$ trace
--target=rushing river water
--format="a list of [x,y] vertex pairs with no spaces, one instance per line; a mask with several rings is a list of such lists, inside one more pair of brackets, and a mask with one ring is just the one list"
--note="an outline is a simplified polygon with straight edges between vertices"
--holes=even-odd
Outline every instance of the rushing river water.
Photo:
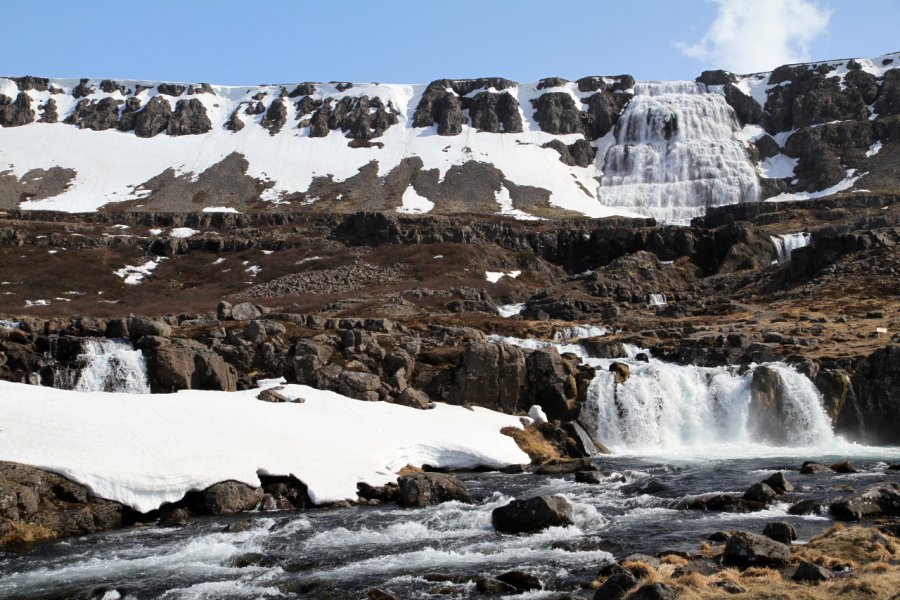
[[[549,589],[579,591],[579,585],[594,578],[600,565],[634,552],[656,553],[665,550],[695,551],[709,533],[735,527],[760,532],[769,520],[784,520],[794,524],[802,541],[831,524],[827,515],[789,516],[787,500],[776,502],[764,511],[745,514],[674,510],[671,506],[676,499],[709,491],[739,494],[777,469],[796,469],[802,460],[813,459],[828,463],[853,457],[861,473],[850,475],[801,475],[795,471],[786,474],[797,487],[793,497],[836,497],[840,485],[856,488],[884,477],[900,481],[900,474],[886,475],[884,459],[895,462],[900,454],[896,449],[857,448],[856,455],[815,456],[800,455],[724,460],[699,459],[667,460],[650,457],[602,457],[597,462],[607,475],[601,484],[577,484],[571,475],[476,473],[461,474],[476,503],[468,505],[453,502],[422,509],[405,509],[390,505],[315,510],[295,513],[258,513],[228,518],[199,518],[183,529],[142,527],[55,542],[24,553],[0,553],[0,598],[88,597],[126,598],[257,598],[261,597],[350,598],[376,586],[402,598],[463,597],[478,595],[468,578],[519,569],[537,574]],[[552,528],[536,535],[500,535],[491,528],[490,511],[514,498],[541,494],[562,494],[573,504],[575,527]],[[665,489],[646,494],[630,487],[655,478]],[[223,532],[227,525],[250,520],[248,531]],[[527,597],[541,597],[550,593],[532,593]]]

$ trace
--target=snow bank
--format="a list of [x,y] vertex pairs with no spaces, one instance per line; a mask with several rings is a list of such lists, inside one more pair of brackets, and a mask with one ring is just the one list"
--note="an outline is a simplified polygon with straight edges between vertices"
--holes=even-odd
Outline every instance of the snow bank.
[[0,459],[28,464],[62,474],[91,488],[97,494],[146,512],[181,498],[189,490],[200,490],[220,481],[235,480],[259,486],[258,474],[293,475],[308,485],[311,499],[318,504],[356,497],[357,481],[379,486],[397,479],[394,473],[405,465],[450,467],[505,466],[530,461],[511,438],[498,432],[503,427],[522,427],[519,418],[484,409],[437,404],[432,410],[419,410],[387,403],[359,401],[304,386],[289,385],[281,392],[293,398],[304,398],[304,403],[268,403],[256,399],[259,389],[232,393],[188,390],[173,394],[144,395],[75,392],[0,381]]

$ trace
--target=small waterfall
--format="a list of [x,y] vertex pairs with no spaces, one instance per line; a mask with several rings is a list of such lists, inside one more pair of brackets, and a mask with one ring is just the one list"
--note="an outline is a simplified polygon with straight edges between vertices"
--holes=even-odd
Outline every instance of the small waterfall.
[[627,209],[665,221],[682,221],[703,214],[707,207],[758,200],[759,190],[757,174],[749,159],[744,143],[735,137],[740,127],[733,111],[722,95],[708,92],[704,85],[692,82],[664,82],[660,83],[637,83],[634,95],[617,124],[614,143],[606,152],[599,192],[603,204]]
[[667,306],[667,297],[663,294],[650,294],[649,299],[649,304],[653,306]]
[[76,360],[81,367],[76,369],[71,368],[58,370],[55,377],[54,386],[84,392],[120,392],[140,394],[150,393],[146,365],[142,352],[133,348],[130,343],[123,340],[111,339],[86,339],[83,344],[83,350]]
[[791,259],[791,254],[795,249],[807,246],[811,243],[811,234],[807,232],[800,232],[798,233],[770,236],[770,238],[776,250],[778,262],[783,262]]
[[[647,363],[628,361],[631,376],[623,383],[616,383],[613,375],[599,363],[597,374],[591,385],[588,402],[579,419],[603,443],[617,451],[712,449],[724,445],[746,445],[763,443],[751,433],[751,393],[752,369],[740,375],[729,367],[709,368],[676,365],[652,359]],[[780,433],[790,446],[814,446],[832,441],[834,436],[819,393],[807,378],[786,365],[775,363],[766,366],[776,372],[781,382],[783,403],[777,419],[783,429]]]

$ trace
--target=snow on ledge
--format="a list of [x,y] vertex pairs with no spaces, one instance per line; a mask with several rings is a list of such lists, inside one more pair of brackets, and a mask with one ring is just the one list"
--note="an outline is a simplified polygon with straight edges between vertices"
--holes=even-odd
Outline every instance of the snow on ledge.
[[206,207],[202,209],[202,212],[207,213],[229,213],[240,214],[238,210],[232,207],[217,206],[215,207]]
[[521,269],[508,272],[502,272],[486,271],[485,276],[486,280],[491,283],[496,283],[504,276],[516,279],[522,273]]
[[58,473],[89,487],[96,494],[145,512],[182,498],[187,491],[204,489],[220,481],[235,480],[259,486],[258,474],[293,475],[308,485],[310,497],[316,504],[355,498],[358,481],[378,485],[396,481],[395,472],[407,465],[468,468],[481,465],[498,468],[530,461],[511,438],[500,433],[501,427],[523,427],[518,417],[483,409],[437,404],[427,411],[381,402],[356,401],[334,393],[297,385],[286,385],[281,393],[306,402],[270,403],[255,399],[260,389],[232,392],[187,390],[172,394],[143,395],[77,392],[0,381],[0,460],[19,462]]

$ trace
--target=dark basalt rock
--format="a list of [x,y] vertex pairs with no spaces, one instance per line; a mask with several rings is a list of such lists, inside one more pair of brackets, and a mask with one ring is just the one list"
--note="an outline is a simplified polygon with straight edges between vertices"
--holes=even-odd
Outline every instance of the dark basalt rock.
[[536,532],[551,526],[565,526],[573,524],[571,506],[562,496],[541,496],[522,500],[515,500],[507,505],[492,510],[492,523],[496,530],[503,533],[527,533]]
[[263,495],[263,490],[259,488],[253,488],[243,483],[235,481],[226,481],[213,485],[199,493],[187,495],[188,501],[197,513],[211,515],[222,515],[231,514],[253,510],[259,503]]
[[35,116],[35,112],[31,107],[31,98],[24,92],[20,92],[14,101],[10,98],[4,95],[0,94],[0,126],[7,127],[15,127],[25,125],[34,122]]
[[874,102],[874,107],[875,113],[881,117],[900,114],[900,69],[892,69],[885,72],[881,87]]
[[479,130],[494,133],[518,133],[522,131],[522,122],[520,114],[518,101],[508,92],[499,93],[483,92],[472,98],[468,108],[472,126]]
[[135,134],[139,137],[152,137],[166,131],[170,120],[172,116],[171,104],[162,96],[155,96],[135,115],[134,124],[134,128]]
[[[314,107],[315,109],[308,123],[310,130],[310,137],[325,137],[332,130],[340,129],[347,137],[357,140],[368,140],[379,137],[391,126],[399,122],[396,112],[390,102],[386,105],[377,97],[371,98],[367,96],[341,98],[336,104],[333,98],[327,98],[324,103],[305,97],[296,104],[301,117]],[[301,120],[300,127],[306,126],[306,120]]]
[[838,416],[837,430],[843,434],[874,444],[900,444],[900,345],[890,344],[861,360],[852,377],[853,397],[847,400]]
[[[623,92],[633,88],[636,82],[634,78],[630,75],[618,75],[616,76],[590,76],[581,78],[576,81],[579,91],[583,93],[605,90],[613,92]],[[612,81],[612,83],[607,83],[607,81]]]
[[638,580],[631,574],[626,572],[612,575],[598,588],[593,597],[593,600],[622,600],[632,589],[638,585]]
[[744,494],[743,499],[755,502],[767,503],[775,498],[776,494],[775,490],[765,483],[755,483]]
[[569,80],[559,77],[548,77],[540,80],[537,85],[537,89],[540,90],[562,86],[569,82]]
[[19,91],[26,92],[31,90],[43,92],[48,91],[49,87],[49,79],[45,78],[30,76],[24,76],[22,77],[13,77],[10,79],[17,84]]
[[612,93],[608,91],[602,91],[588,97],[583,102],[588,106],[584,118],[584,126],[587,137],[592,140],[601,138],[613,129],[622,111],[631,98],[631,94],[617,93]]
[[456,501],[470,504],[472,501],[462,481],[455,477],[449,475],[437,473],[414,473],[416,474],[398,477],[398,483],[399,487],[398,502],[401,506],[410,507],[422,507],[450,501]]
[[838,120],[866,120],[869,116],[861,92],[855,87],[848,86],[842,91],[838,77],[826,78],[815,69],[811,69],[804,66],[780,67],[774,71],[770,79],[770,84],[785,83],[768,91],[763,124],[767,131],[771,133],[806,127]]
[[586,167],[593,164],[597,151],[587,139],[580,139],[572,144],[566,146],[561,140],[552,140],[541,147],[555,149],[560,155],[560,161],[570,166]]
[[778,494],[782,494],[793,491],[794,487],[787,479],[783,473],[779,471],[770,476],[763,482],[776,492]]
[[127,95],[127,88],[117,82],[112,80],[106,79],[107,80],[102,80],[99,86],[101,91],[112,94],[118,91],[123,95]]
[[185,91],[186,87],[180,84],[162,83],[157,87],[158,93],[176,97],[181,96]]
[[830,505],[831,512],[835,519],[843,521],[858,521],[864,518],[870,518],[880,516],[900,516],[900,485],[890,482],[872,484],[859,491],[839,499]]
[[266,111],[265,105],[259,100],[255,100],[248,103],[244,113],[249,116],[253,116],[257,115],[262,114]]
[[413,127],[429,127],[437,123],[439,135],[458,135],[462,129],[462,125],[467,122],[459,96],[447,88],[452,88],[452,82],[448,80],[439,80],[429,84],[419,102],[414,113],[413,122]]
[[827,569],[804,560],[801,560],[799,565],[791,577],[795,581],[803,581],[818,582],[825,581],[834,577],[833,573]]
[[531,101],[535,109],[534,119],[540,126],[542,131],[556,135],[561,135],[575,133],[584,133],[581,112],[570,94],[561,92],[548,92]]
[[675,600],[679,594],[677,588],[663,583],[648,583],[637,589],[630,597],[631,600]]
[[771,522],[766,524],[763,533],[763,535],[781,543],[788,545],[793,541],[797,539],[797,534],[795,528],[791,524],[784,522]]
[[194,84],[190,86],[187,93],[190,95],[194,95],[201,94],[205,93],[214,94],[215,92],[210,84],[206,83],[202,83],[198,84]]
[[269,131],[270,135],[274,135],[282,129],[287,120],[287,108],[285,102],[280,98],[276,98],[269,106],[261,122],[261,126]]
[[54,123],[58,122],[58,114],[56,101],[52,98],[50,98],[42,105],[40,105],[41,115],[39,122],[44,123]]
[[105,98],[98,100],[83,99],[78,102],[74,110],[65,120],[66,124],[75,125],[80,129],[88,129],[99,131],[116,128],[119,123],[119,106],[124,102],[111,98]]
[[316,93],[316,87],[314,83],[310,82],[306,82],[297,85],[289,94],[288,92],[288,98],[294,98],[302,96],[310,96]]
[[244,122],[240,119],[239,114],[240,106],[238,106],[231,114],[229,118],[224,125],[226,129],[233,132],[237,132],[244,128]]
[[760,124],[764,116],[763,108],[755,99],[741,91],[736,85],[729,83],[724,86],[724,95],[727,102],[733,108],[738,119],[742,125],[751,124]]
[[141,108],[141,100],[133,96],[126,99],[124,108],[121,113],[118,124],[118,129],[121,131],[132,131],[135,126],[136,117]]
[[542,589],[543,585],[542,581],[533,574],[517,570],[513,570],[498,575],[496,579],[513,587],[517,592],[522,593],[532,590],[538,590]]
[[696,80],[697,82],[709,85],[724,85],[737,82],[737,78],[733,73],[723,70],[704,70]]
[[738,531],[731,536],[726,543],[722,557],[723,563],[729,566],[744,568],[756,566],[761,567],[779,567],[789,564],[791,559],[789,547],[764,536],[748,532]]
[[796,188],[805,191],[817,191],[834,185],[845,178],[847,169],[860,167],[865,159],[866,152],[874,140],[872,123],[866,119],[824,124],[814,128],[805,128],[792,135],[785,144],[785,155],[800,159],[793,173],[799,180]]
[[96,90],[90,85],[90,79],[81,79],[78,85],[73,89],[72,94],[73,98],[82,98],[91,94]]
[[754,142],[759,153],[760,158],[763,159],[770,158],[777,155],[781,152],[781,148],[774,139],[769,134],[765,134]]

